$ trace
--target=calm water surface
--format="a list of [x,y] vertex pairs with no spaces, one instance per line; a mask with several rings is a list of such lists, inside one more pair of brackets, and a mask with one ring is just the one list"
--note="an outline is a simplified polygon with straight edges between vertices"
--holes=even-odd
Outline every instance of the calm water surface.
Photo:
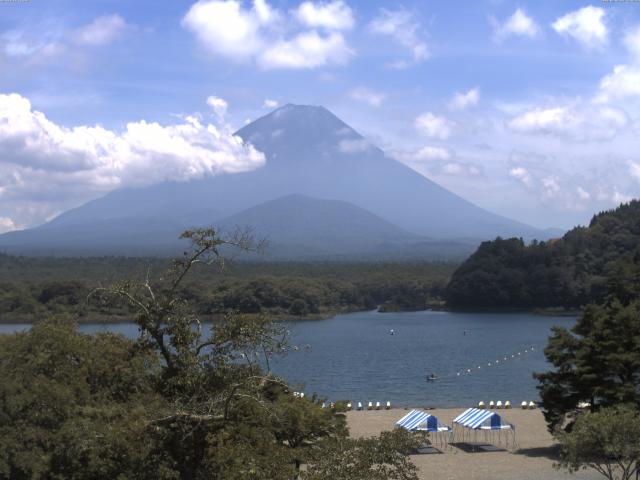
[[[300,346],[299,351],[291,351],[286,357],[273,361],[272,369],[292,383],[304,385],[303,390],[309,394],[316,392],[333,400],[350,399],[355,402],[390,401],[397,406],[464,406],[474,404],[481,400],[509,400],[515,404],[525,400],[538,400],[538,395],[532,373],[548,369],[542,352],[553,325],[569,327],[575,322],[574,318],[537,316],[532,314],[459,313],[426,311],[406,313],[363,312],[337,316],[329,320],[291,322],[287,324],[292,336],[291,344]],[[118,332],[130,337],[136,337],[139,329],[133,324],[102,325],[90,324],[79,327],[82,331],[90,333],[107,330]],[[25,325],[0,325],[0,333],[29,328]],[[427,383],[426,376],[433,372],[441,379]]]

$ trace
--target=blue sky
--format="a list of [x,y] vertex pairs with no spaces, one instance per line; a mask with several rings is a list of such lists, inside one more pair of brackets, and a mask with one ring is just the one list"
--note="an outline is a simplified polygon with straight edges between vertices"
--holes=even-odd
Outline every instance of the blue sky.
[[162,2],[146,1],[33,1],[0,3],[0,231],[32,226],[116,188],[257,168],[264,161],[259,152],[238,143],[231,132],[279,105],[290,103],[324,105],[395,158],[486,209],[541,227],[567,227],[588,221],[593,213],[640,195],[640,2],[516,1],[501,0],[465,2],[423,1],[415,2],[327,1],[314,2],[214,0]]

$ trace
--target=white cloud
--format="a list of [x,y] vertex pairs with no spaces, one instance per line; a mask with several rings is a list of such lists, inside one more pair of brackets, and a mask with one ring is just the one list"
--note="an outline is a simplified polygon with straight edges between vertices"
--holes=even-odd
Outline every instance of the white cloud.
[[540,28],[534,20],[534,19],[528,16],[524,10],[518,8],[513,14],[512,16],[502,23],[492,17],[490,19],[494,32],[494,40],[500,42],[511,36],[519,36],[532,38],[537,36],[540,32]]
[[594,48],[601,47],[608,43],[608,29],[604,22],[605,12],[602,8],[591,6],[587,6],[569,13],[557,19],[552,25],[553,29],[560,35],[568,36],[573,38],[587,48]]
[[227,103],[224,99],[214,96],[209,96],[206,101],[207,105],[212,109],[217,117],[222,121],[226,115],[228,107]]
[[581,187],[579,185],[576,189],[576,193],[577,193],[580,200],[583,201],[589,201],[591,198],[591,194]]
[[632,177],[639,182],[640,182],[640,163],[633,162],[629,162],[629,172]]
[[627,32],[624,38],[623,42],[628,51],[632,54],[636,62],[640,63],[640,25],[634,29]]
[[391,66],[399,68],[407,67],[414,63],[422,61],[429,57],[429,51],[426,43],[421,37],[419,33],[420,27],[420,23],[415,20],[414,15],[405,10],[400,10],[392,11],[385,9],[381,9],[379,15],[370,22],[368,27],[370,32],[379,35],[383,35],[391,37],[396,42],[410,51],[412,58],[411,62],[403,60],[391,64]]
[[[202,124],[198,116],[185,117],[180,123],[165,126],[144,120],[128,123],[124,131],[118,132],[98,126],[78,126],[70,128],[54,123],[41,112],[33,110],[28,99],[17,94],[0,95],[0,185],[4,207],[10,201],[19,206],[26,202],[47,195],[57,201],[68,198],[78,203],[101,193],[124,186],[141,186],[168,180],[181,181],[228,172],[237,172],[257,168],[264,163],[264,155],[232,134],[230,128],[224,125]],[[11,215],[16,222],[23,220]]]
[[599,141],[612,139],[631,123],[628,116],[623,110],[608,106],[591,105],[578,99],[569,105],[548,107],[537,107],[516,116],[506,123],[508,128],[514,132],[536,135],[548,135],[586,141]]
[[363,138],[357,139],[344,139],[339,142],[338,147],[341,152],[350,154],[363,152],[373,148],[370,142]]
[[272,109],[276,108],[279,104],[278,101],[270,99],[265,99],[265,100],[263,103],[262,108],[268,109]]
[[444,160],[449,160],[452,156],[451,152],[447,149],[442,147],[432,146],[426,146],[421,148],[411,156],[416,161]]
[[349,96],[353,99],[357,101],[363,102],[373,107],[378,107],[382,104],[386,97],[386,94],[361,86],[356,88],[349,92]]
[[354,24],[353,12],[349,6],[341,0],[336,0],[329,2],[316,2],[306,1],[299,5],[296,11],[296,16],[300,22],[309,27],[314,28],[324,28],[334,30],[348,30],[352,28]]
[[301,33],[290,40],[283,40],[272,45],[262,53],[258,60],[259,64],[265,69],[278,68],[313,68],[328,65],[341,65],[346,63],[354,53],[347,45],[342,34],[335,32],[326,35],[322,35],[315,31]]
[[527,169],[523,167],[520,166],[509,169],[509,176],[523,183],[526,187],[531,188],[533,185],[533,180],[531,175]]
[[632,65],[617,65],[611,74],[606,75],[601,81],[599,87],[599,92],[596,98],[596,102],[607,102],[611,100],[635,96],[640,96],[640,66]]
[[553,199],[557,197],[561,193],[561,189],[558,178],[554,176],[550,176],[548,177],[542,178],[541,182],[542,190],[543,195],[548,199]]
[[422,114],[415,119],[414,125],[417,130],[424,135],[430,138],[447,139],[452,133],[454,127],[453,123],[444,117],[437,116],[430,112],[427,112]]
[[575,127],[578,120],[567,107],[557,107],[553,108],[537,108],[527,112],[512,119],[508,124],[511,129],[516,131],[530,133],[553,133]]
[[316,4],[308,2],[302,10],[305,25],[315,24],[328,30],[321,34],[316,30],[295,30],[291,23],[287,24],[282,20],[283,16],[280,11],[274,9],[264,0],[254,0],[252,8],[244,8],[243,3],[236,0],[198,0],[189,10],[182,20],[183,27],[194,34],[201,44],[211,53],[240,62],[256,62],[265,69],[282,68],[313,68],[329,65],[341,65],[347,63],[354,54],[342,34],[337,31],[345,25],[344,18],[334,16],[343,13],[349,8],[341,2],[333,2],[329,4]]
[[456,162],[446,163],[437,169],[436,168],[436,173],[440,173],[445,175],[458,176],[462,176],[473,177],[478,176],[482,173],[479,168],[473,165],[469,165]]
[[74,36],[74,40],[79,44],[93,46],[100,46],[108,44],[119,37],[124,31],[127,25],[124,19],[120,16],[116,14],[99,16],[89,24],[77,30]]
[[614,190],[610,197],[612,202],[615,204],[629,203],[632,199],[633,201],[633,196],[625,194],[622,193],[617,190]]
[[2,216],[0,216],[0,234],[10,231],[20,229],[20,226],[13,221],[10,217]]
[[475,87],[466,92],[459,92],[455,93],[453,97],[449,103],[449,107],[455,110],[463,110],[473,106],[477,105],[480,99],[480,91],[478,87]]
[[183,27],[195,34],[198,39],[207,49],[216,54],[238,60],[243,60],[259,52],[263,47],[264,40],[261,27],[269,25],[274,19],[267,4],[263,2],[255,4],[253,9],[249,10],[244,9],[239,1],[231,0],[222,1],[214,0],[201,0],[191,6],[189,10],[182,20]]

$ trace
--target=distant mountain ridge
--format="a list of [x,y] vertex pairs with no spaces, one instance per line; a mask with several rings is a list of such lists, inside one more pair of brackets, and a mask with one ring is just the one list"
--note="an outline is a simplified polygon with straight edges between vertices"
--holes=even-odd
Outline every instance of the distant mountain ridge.
[[[175,239],[178,232],[187,227],[226,224],[229,217],[259,223],[266,232],[277,233],[276,224],[266,225],[265,219],[282,219],[273,209],[288,210],[287,202],[267,203],[294,194],[317,200],[339,201],[350,205],[342,209],[328,209],[321,215],[316,202],[303,203],[315,213],[309,215],[335,235],[325,243],[336,246],[323,254],[340,255],[352,253],[355,236],[350,240],[340,225],[355,226],[366,217],[370,219],[366,235],[360,235],[362,245],[368,244],[364,237],[377,238],[372,242],[401,250],[411,257],[409,236],[413,235],[417,245],[454,238],[491,239],[498,235],[531,238],[547,238],[545,231],[487,212],[450,192],[404,165],[388,157],[349,126],[323,107],[286,105],[242,128],[236,134],[266,154],[266,165],[250,172],[223,175],[186,182],[166,182],[143,188],[120,189],[64,213],[42,226],[0,236],[0,250],[16,253],[68,253],[76,251],[140,254],[147,248],[155,252],[175,250],[179,245]],[[314,252],[310,238],[292,231],[293,225],[280,222],[278,227],[290,241],[305,240],[295,246],[302,251],[307,247]],[[250,213],[251,209],[261,206],[265,216]],[[390,234],[400,236],[403,240],[392,241]],[[297,226],[311,228],[298,221]]]

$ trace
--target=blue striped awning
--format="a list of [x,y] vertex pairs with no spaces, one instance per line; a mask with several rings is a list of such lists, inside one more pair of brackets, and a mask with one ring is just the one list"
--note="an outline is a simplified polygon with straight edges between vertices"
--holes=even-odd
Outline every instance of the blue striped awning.
[[438,421],[436,417],[425,412],[417,410],[411,410],[408,414],[395,423],[397,425],[407,430],[412,431],[419,429],[421,430],[436,431],[438,430]]
[[473,408],[469,408],[453,420],[453,422],[468,428],[477,429],[489,422],[492,429],[498,429],[502,428],[502,419],[496,412],[488,410]]

